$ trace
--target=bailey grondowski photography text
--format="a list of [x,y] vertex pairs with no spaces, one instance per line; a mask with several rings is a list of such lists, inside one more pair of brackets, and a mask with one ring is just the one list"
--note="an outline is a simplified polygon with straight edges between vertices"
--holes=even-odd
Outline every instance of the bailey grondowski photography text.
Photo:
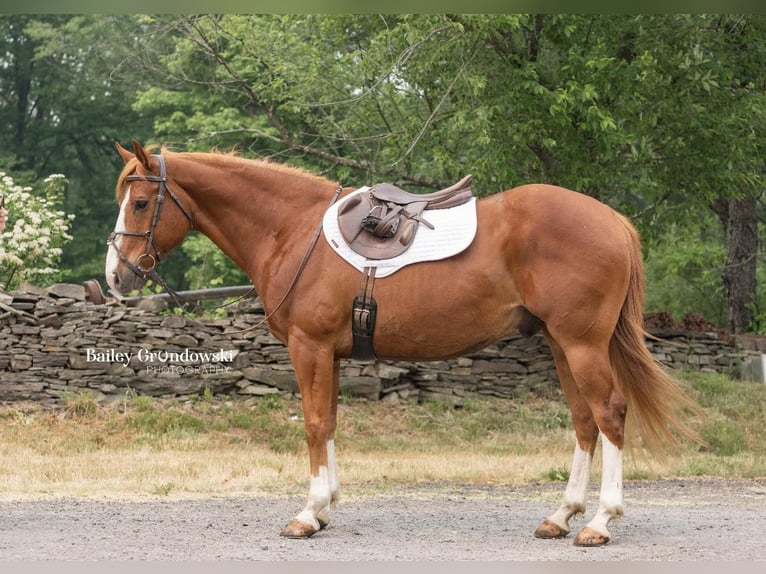
[[220,349],[214,351],[185,349],[181,350],[156,350],[141,348],[137,350],[103,349],[86,348],[85,353],[85,360],[89,363],[101,363],[120,364],[126,367],[138,365],[147,374],[165,374],[188,375],[221,373],[230,371],[230,367],[224,363],[231,363],[236,355],[236,351]]

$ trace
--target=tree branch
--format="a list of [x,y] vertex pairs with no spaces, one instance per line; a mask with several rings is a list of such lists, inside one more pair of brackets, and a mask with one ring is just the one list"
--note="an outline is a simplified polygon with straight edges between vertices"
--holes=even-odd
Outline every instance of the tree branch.
[[[278,137],[259,130],[243,129],[239,131],[252,133],[279,143],[290,150],[296,150],[334,165],[347,167],[367,172],[380,172],[367,162],[338,155],[317,147],[299,142],[290,133],[278,115],[278,108],[276,104],[266,102],[255,92],[247,81],[239,75],[235,69],[201,28],[196,20],[188,20],[188,36],[221,66],[250,101],[265,114],[269,122],[279,133]],[[402,174],[395,169],[396,165],[410,153],[425,132],[439,107],[435,111],[423,127],[419,135],[402,158],[380,173],[380,175],[394,178],[419,186],[436,189],[448,186],[454,182],[446,182],[419,174],[406,173]],[[396,62],[400,62],[410,57],[412,50],[407,50]],[[456,76],[441,100],[444,101],[457,80]],[[461,70],[465,69],[475,55],[475,51]],[[430,35],[436,34],[440,29],[435,29]]]
[[658,198],[657,200],[637,213],[632,216],[631,219],[636,220],[641,218],[645,216],[655,209],[661,204],[666,201],[672,192],[672,188],[668,187]]

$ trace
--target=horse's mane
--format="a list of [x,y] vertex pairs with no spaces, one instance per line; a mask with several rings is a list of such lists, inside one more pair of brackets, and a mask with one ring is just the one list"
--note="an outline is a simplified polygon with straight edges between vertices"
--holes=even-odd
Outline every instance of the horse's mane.
[[[276,162],[266,158],[247,158],[240,156],[237,150],[221,151],[215,149],[208,152],[174,152],[163,146],[160,151],[163,155],[183,157],[203,162],[210,165],[227,167],[241,166],[246,167],[248,166],[283,174],[315,179],[319,182],[327,182],[327,179],[301,168]],[[122,192],[124,188],[126,177],[135,171],[137,160],[133,159],[126,163],[121,172],[117,181],[115,193],[119,202],[122,198]],[[157,146],[153,146],[146,149],[151,153],[156,153]]]
[[220,152],[215,150],[210,152],[188,152],[180,154],[193,159],[199,159],[213,165],[228,165],[233,164],[256,165],[260,168],[286,174],[292,174],[304,177],[313,177],[324,181],[324,178],[302,168],[273,161],[268,158],[246,158],[241,156],[236,152]]

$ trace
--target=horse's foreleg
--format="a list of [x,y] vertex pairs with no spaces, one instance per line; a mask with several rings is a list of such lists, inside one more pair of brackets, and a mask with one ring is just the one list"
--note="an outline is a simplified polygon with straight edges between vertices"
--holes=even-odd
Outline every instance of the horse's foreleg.
[[328,472],[331,493],[330,504],[321,510],[317,516],[321,528],[326,527],[329,522],[329,509],[334,507],[339,502],[340,496],[340,484],[335,453],[334,437],[337,423],[337,410],[339,394],[339,384],[340,364],[340,360],[335,360],[333,368],[333,387],[331,397],[330,416],[329,420],[331,425],[329,437],[327,444]]
[[327,508],[338,500],[339,484],[335,459],[334,434],[336,422],[339,364],[334,358],[319,352],[312,352],[310,347],[295,344],[288,346],[301,393],[305,428],[310,460],[310,483],[308,499],[305,507],[281,532],[282,536],[294,538],[308,538],[327,525],[329,518]]

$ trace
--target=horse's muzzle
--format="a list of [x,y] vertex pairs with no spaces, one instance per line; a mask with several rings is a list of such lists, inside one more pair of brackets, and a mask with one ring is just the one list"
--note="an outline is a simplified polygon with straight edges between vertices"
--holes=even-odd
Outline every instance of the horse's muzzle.
[[141,288],[145,285],[146,279],[138,275],[123,265],[119,265],[117,269],[112,272],[107,274],[107,282],[110,288],[123,295],[124,295]]

